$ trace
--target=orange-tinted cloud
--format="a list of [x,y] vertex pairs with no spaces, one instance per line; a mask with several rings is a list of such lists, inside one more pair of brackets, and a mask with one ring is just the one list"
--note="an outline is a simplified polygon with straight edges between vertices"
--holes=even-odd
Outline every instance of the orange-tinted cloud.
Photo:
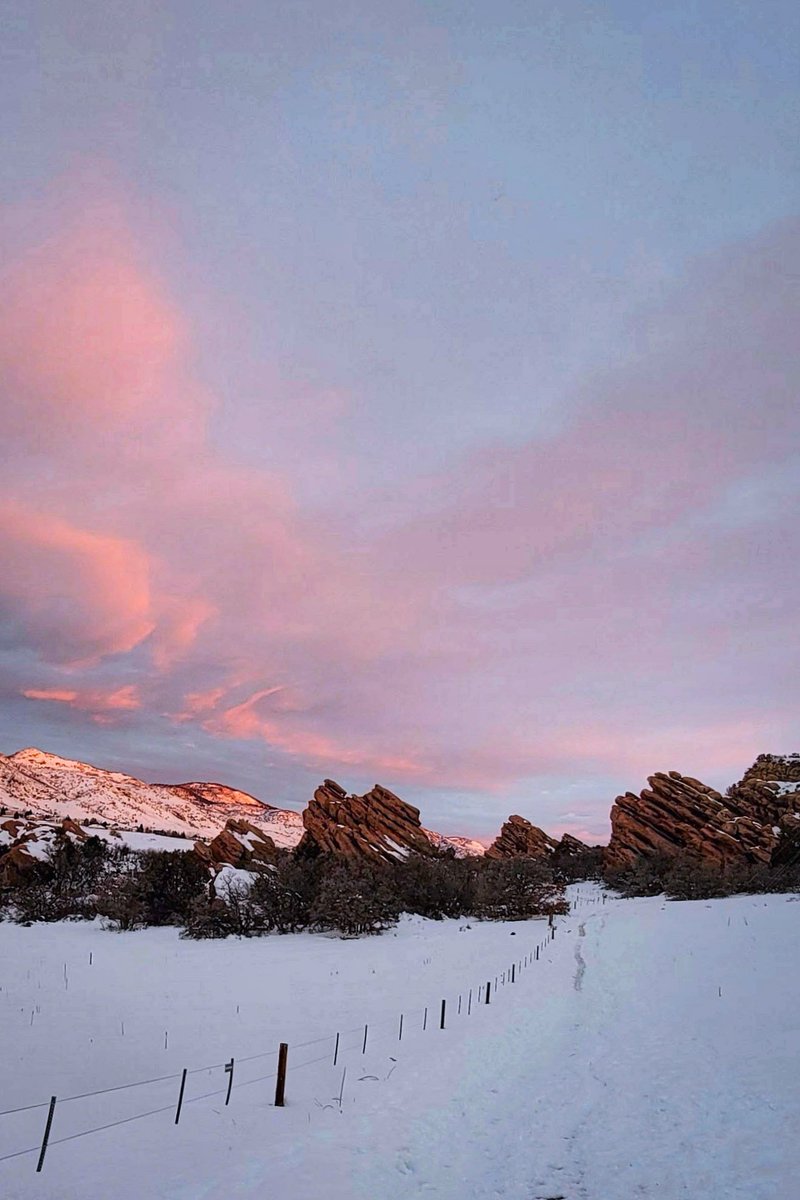
[[154,630],[149,560],[145,551],[132,540],[100,534],[76,525],[56,515],[8,503],[0,504],[0,551],[4,564],[0,592],[17,628],[45,661],[77,664],[94,662],[105,655],[126,653],[142,642]]
[[116,714],[133,711],[141,708],[141,701],[137,687],[133,685],[126,685],[109,691],[96,688],[78,688],[72,689],[60,687],[26,688],[22,691],[22,695],[32,700],[63,704],[67,706],[90,714],[106,723],[110,723]]
[[218,718],[207,723],[206,728],[213,732],[244,739],[258,738],[294,757],[299,757],[310,763],[364,768],[386,771],[399,779],[421,779],[430,774],[430,767],[413,756],[394,753],[371,746],[359,746],[357,737],[350,737],[345,742],[309,729],[290,725],[264,713],[263,701],[284,691],[282,686],[258,690],[244,701],[223,711]]
[[[0,372],[7,409],[8,468],[0,479],[0,606],[14,646],[55,669],[26,691],[106,720],[127,708],[79,708],[102,659],[103,689],[119,655],[151,669],[141,715],[167,714],[166,734],[235,739],[252,762],[269,747],[293,769],[350,766],[352,774],[498,793],[515,782],[534,796],[537,778],[582,769],[632,782],[659,765],[727,770],[777,723],[747,733],[743,711],[763,712],[778,678],[785,697],[793,686],[786,652],[796,601],[796,528],[769,520],[732,534],[713,525],[714,509],[749,471],[769,471],[798,439],[793,340],[784,317],[793,231],[782,228],[699,269],[650,321],[635,357],[587,383],[559,432],[477,451],[430,479],[403,479],[393,498],[358,485],[355,444],[331,468],[353,484],[348,499],[304,508],[302,432],[315,405],[287,414],[298,452],[284,474],[264,470],[252,448],[221,437],[225,405],[209,423],[211,402],[196,369],[189,322],[118,203],[64,222],[11,267],[0,302]],[[273,436],[276,402],[271,396],[251,437],[266,444]],[[289,681],[282,690],[260,687],[262,680]],[[119,687],[133,676],[121,661]]]

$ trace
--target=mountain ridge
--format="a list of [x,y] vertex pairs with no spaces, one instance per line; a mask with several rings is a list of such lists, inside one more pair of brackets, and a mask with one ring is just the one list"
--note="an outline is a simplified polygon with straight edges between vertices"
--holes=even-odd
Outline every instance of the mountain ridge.
[[[263,830],[280,848],[293,849],[305,833],[301,811],[276,807],[244,791],[214,781],[194,781],[178,784],[148,783],[124,772],[110,771],[79,760],[66,758],[29,746],[10,755],[0,754],[0,806],[13,814],[29,811],[38,817],[62,819],[69,816],[82,823],[101,823],[127,830],[146,829],[206,840],[217,836],[229,820],[243,820]],[[423,835],[438,849],[450,848],[458,855],[483,854],[484,846],[474,839],[423,829]]]

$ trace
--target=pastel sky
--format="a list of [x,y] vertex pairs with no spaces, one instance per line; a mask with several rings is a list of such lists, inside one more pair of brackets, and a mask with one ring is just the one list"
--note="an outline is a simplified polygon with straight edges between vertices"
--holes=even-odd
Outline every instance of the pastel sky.
[[358,791],[378,780],[420,806],[430,827],[490,837],[511,811],[550,829],[604,839],[612,799],[656,770],[678,769],[724,788],[762,751],[798,751],[800,521],[798,50],[800,8],[789,0],[595,0],[224,0],[5,0],[0,84],[0,406],[0,718],[4,753],[30,744],[156,780],[216,779],[299,809],[324,775]]

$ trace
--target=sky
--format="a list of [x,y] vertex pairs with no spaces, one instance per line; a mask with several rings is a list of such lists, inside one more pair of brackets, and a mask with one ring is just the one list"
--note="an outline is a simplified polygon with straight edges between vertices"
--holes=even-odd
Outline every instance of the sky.
[[538,2],[534,0],[229,0],[201,5],[185,0],[4,1],[0,107],[0,751],[38,747],[163,782],[214,779],[299,810],[324,776],[358,792],[378,781],[419,806],[429,827],[490,838],[511,811],[551,830],[604,840],[612,799],[658,770],[679,770],[725,788],[761,753],[799,750],[800,420],[797,318],[800,277],[798,6],[786,0]]

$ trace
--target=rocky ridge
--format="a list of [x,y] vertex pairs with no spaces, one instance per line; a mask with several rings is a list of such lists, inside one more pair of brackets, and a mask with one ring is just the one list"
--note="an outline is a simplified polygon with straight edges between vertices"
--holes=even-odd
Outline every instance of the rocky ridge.
[[193,852],[214,871],[224,865],[243,870],[260,870],[273,865],[276,860],[278,851],[274,841],[259,828],[244,820],[230,819],[220,833],[208,843],[196,841]]
[[315,854],[327,852],[387,861],[396,860],[414,852],[428,857],[437,851],[421,825],[419,810],[379,784],[363,795],[350,795],[335,781],[327,779],[315,791],[314,796],[302,815],[305,832],[298,848],[300,854]]
[[720,868],[735,865],[769,865],[781,857],[783,841],[795,841],[800,820],[800,762],[795,755],[788,758],[763,754],[725,796],[694,778],[672,771],[648,777],[649,787],[637,795],[629,792],[617,798],[611,811],[612,836],[605,855],[608,867],[623,868],[642,856],[689,854]]
[[542,830],[520,815],[511,815],[503,825],[499,835],[486,851],[486,858],[505,858],[526,857],[545,858],[552,854],[558,843]]

